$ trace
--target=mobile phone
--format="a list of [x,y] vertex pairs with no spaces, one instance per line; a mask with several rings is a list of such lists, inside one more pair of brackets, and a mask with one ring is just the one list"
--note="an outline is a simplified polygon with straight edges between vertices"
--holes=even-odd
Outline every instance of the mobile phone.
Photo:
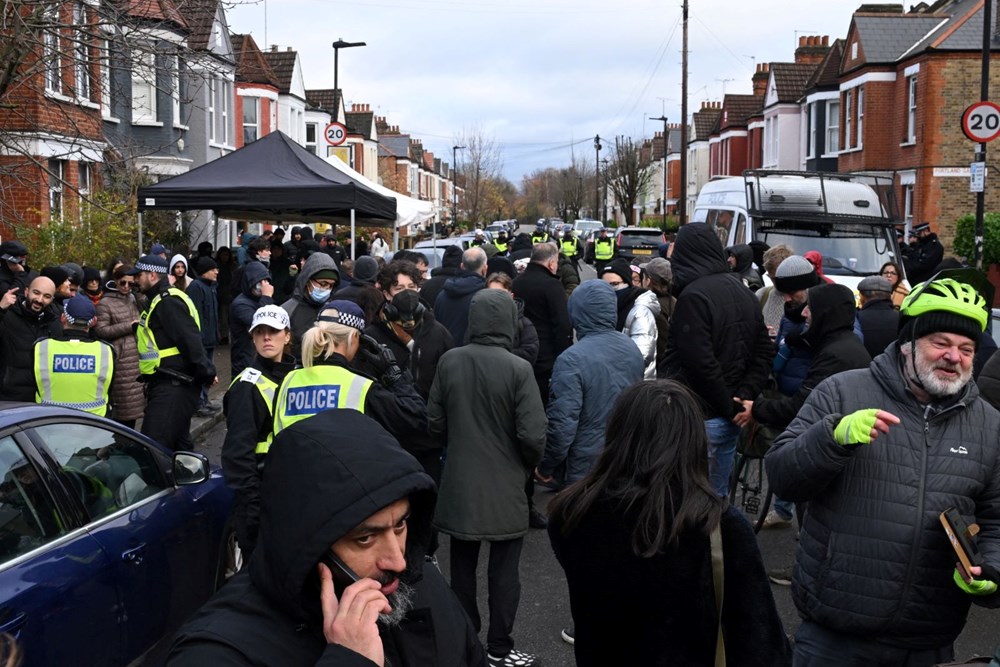
[[335,554],[331,549],[327,549],[321,558],[321,562],[329,568],[332,574],[335,592],[339,600],[343,594],[345,589],[352,584],[360,580],[360,577]]
[[939,517],[951,544],[958,558],[963,577],[971,579],[971,567],[980,566],[984,561],[976,543],[975,536],[979,531],[978,525],[969,526],[955,508],[949,508],[942,512]]

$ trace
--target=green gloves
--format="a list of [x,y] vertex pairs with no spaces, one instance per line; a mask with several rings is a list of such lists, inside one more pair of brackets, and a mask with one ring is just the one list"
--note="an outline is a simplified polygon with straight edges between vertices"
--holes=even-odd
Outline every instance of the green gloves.
[[973,579],[971,583],[964,580],[957,568],[953,572],[953,579],[957,586],[966,593],[975,596],[984,596],[989,595],[997,591],[998,585],[995,581],[988,579]]
[[834,430],[834,438],[838,444],[845,446],[860,444],[869,444],[871,440],[871,432],[875,424],[879,410],[874,408],[859,410],[845,416],[839,421]]

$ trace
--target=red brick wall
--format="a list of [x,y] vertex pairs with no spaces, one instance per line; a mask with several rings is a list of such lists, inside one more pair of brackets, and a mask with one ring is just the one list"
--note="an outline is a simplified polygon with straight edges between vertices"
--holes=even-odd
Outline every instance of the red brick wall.
[[728,161],[724,166],[723,175],[732,176],[738,176],[747,168],[748,138],[749,137],[729,137],[722,143],[728,143]]
[[747,147],[748,153],[746,159],[747,168],[752,169],[756,169],[762,167],[763,143],[763,128],[756,128],[749,131],[749,138],[747,142]]

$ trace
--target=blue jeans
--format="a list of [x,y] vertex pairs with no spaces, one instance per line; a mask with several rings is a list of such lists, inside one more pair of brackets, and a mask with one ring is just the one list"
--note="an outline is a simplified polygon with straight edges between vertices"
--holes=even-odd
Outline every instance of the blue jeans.
[[782,500],[775,495],[773,504],[774,510],[780,517],[786,520],[790,520],[793,518],[795,510],[795,504],[791,501]]
[[720,496],[728,496],[729,490],[729,481],[733,465],[733,461],[740,433],[740,427],[728,419],[718,417],[705,420],[706,431],[709,442],[709,480],[712,486]]
[[793,663],[794,667],[931,667],[939,663],[952,661],[954,657],[953,644],[936,649],[914,650],[891,646],[869,639],[832,631],[810,621],[803,621],[795,635]]

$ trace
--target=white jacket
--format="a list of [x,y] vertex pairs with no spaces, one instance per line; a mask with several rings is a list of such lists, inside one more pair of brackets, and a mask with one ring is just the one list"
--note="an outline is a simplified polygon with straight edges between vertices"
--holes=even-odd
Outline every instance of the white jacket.
[[646,291],[638,296],[627,316],[623,332],[634,341],[643,357],[645,366],[644,379],[648,380],[656,378],[656,362],[657,338],[658,332],[655,317],[660,311],[660,306],[655,294],[651,291]]
[[370,254],[374,257],[384,257],[389,251],[389,246],[387,242],[380,237],[378,237],[370,243]]

